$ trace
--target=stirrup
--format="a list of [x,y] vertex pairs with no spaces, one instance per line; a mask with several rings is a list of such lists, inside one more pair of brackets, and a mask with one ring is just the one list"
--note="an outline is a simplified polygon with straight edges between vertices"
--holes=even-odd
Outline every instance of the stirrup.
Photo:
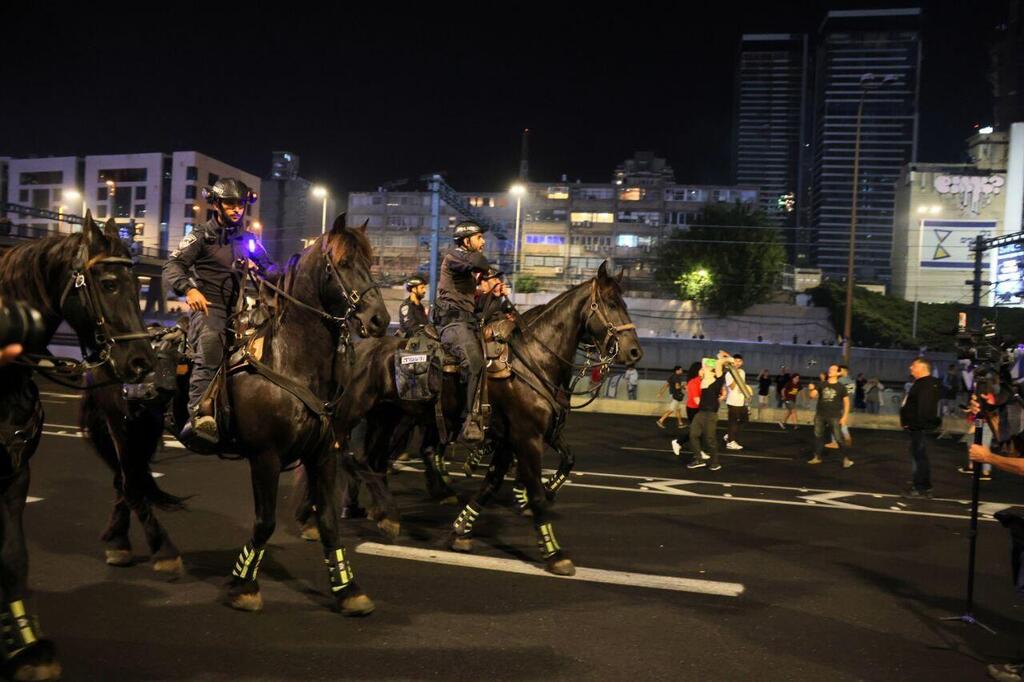
[[458,442],[464,444],[478,444],[484,442],[484,432],[478,421],[478,417],[474,415],[470,415],[464,422],[458,438]]
[[219,431],[216,420],[213,416],[203,416],[195,417],[192,422],[192,430],[195,436],[205,441],[212,443],[216,443],[220,440],[219,435]]

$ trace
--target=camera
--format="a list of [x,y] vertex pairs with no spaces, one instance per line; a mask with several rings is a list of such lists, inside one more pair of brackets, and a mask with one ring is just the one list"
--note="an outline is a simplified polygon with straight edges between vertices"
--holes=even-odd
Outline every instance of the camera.
[[41,313],[27,304],[17,301],[0,302],[0,347],[18,343],[30,349],[42,350],[48,341],[46,324]]
[[1014,354],[1016,350],[1015,345],[999,335],[994,321],[983,319],[979,330],[972,330],[967,328],[967,313],[959,312],[956,339],[957,355],[958,359],[971,361],[975,366],[974,383],[974,392],[978,394],[999,393],[1000,386],[1009,387],[1015,385],[1009,372],[1015,360]]

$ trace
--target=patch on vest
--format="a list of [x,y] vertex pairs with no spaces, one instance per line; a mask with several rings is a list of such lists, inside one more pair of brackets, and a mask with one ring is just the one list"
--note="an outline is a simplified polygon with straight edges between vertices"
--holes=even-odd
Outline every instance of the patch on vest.
[[428,356],[425,354],[417,354],[415,355],[405,355],[401,357],[401,365],[405,365],[424,362],[427,362]]
[[177,256],[189,246],[196,241],[197,238],[194,232],[191,232],[183,238],[179,244],[178,249],[174,251],[171,255],[172,258]]

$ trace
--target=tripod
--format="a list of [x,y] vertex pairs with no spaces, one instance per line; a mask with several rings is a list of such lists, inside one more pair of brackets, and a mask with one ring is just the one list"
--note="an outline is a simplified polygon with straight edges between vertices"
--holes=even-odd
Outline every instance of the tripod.
[[[967,589],[965,609],[961,615],[941,618],[945,621],[958,621],[968,624],[977,625],[994,636],[997,632],[976,619],[973,613],[973,601],[975,570],[975,562],[978,528],[978,514],[980,487],[981,463],[974,463],[972,479],[972,494],[969,537],[969,557],[967,581]],[[979,412],[975,421],[974,444],[979,445],[983,444],[983,413]]]

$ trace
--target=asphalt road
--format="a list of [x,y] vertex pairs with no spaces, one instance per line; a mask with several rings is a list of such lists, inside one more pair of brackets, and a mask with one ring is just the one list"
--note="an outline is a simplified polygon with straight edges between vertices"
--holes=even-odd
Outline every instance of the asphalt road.
[[[377,611],[366,619],[348,619],[331,612],[321,549],[299,539],[290,511],[294,496],[289,484],[282,487],[278,526],[259,576],[266,608],[258,614],[237,612],[221,604],[223,586],[241,545],[248,539],[253,514],[247,466],[166,447],[153,465],[165,490],[192,497],[187,511],[160,515],[184,555],[187,576],[171,583],[150,570],[139,528],[132,529],[138,564],[128,568],[107,567],[98,538],[109,512],[111,476],[76,432],[77,399],[59,388],[45,394],[48,425],[41,449],[33,460],[32,502],[26,513],[35,604],[45,633],[56,641],[68,680],[554,679],[821,680],[985,680],[984,664],[1018,656],[1024,627],[1010,577],[1008,535],[997,522],[983,519],[979,538],[976,615],[999,634],[939,619],[962,611],[966,579],[969,478],[954,472],[964,448],[944,440],[932,446],[936,500],[907,501],[895,496],[910,475],[906,443],[901,433],[855,431],[854,467],[843,471],[836,457],[809,467],[810,428],[788,433],[766,425],[749,425],[743,453],[726,452],[721,472],[687,471],[669,450],[669,435],[644,418],[574,413],[567,428],[579,471],[556,502],[556,533],[579,567],[608,570],[602,577],[627,584],[539,576],[505,570],[539,565],[531,524],[512,513],[510,487],[477,524],[477,555],[497,559],[497,570],[450,565],[451,556],[439,550],[458,509],[427,501],[419,474],[405,470],[392,478],[405,512],[402,535],[391,548],[368,521],[350,521],[351,545],[372,552],[426,548],[437,563],[363,553],[353,554],[356,577],[376,602]],[[1024,503],[1023,483],[999,474],[982,488],[986,512]],[[738,597],[698,591],[719,583],[743,587]],[[461,491],[470,492],[477,483],[457,480]]]

